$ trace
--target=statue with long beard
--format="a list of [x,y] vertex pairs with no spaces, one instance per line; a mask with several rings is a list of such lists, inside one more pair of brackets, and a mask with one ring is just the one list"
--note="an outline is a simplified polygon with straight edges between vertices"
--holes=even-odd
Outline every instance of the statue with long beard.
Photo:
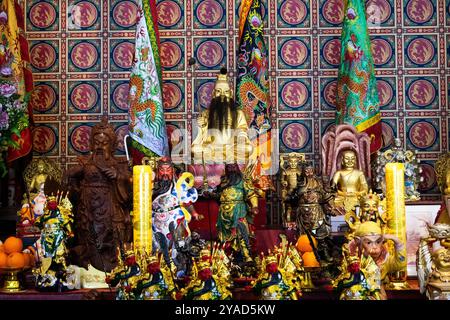
[[74,204],[75,238],[75,245],[71,251],[71,260],[76,264],[87,269],[90,263],[96,269],[108,272],[118,265],[117,248],[132,242],[132,224],[129,210],[131,203],[131,175],[126,160],[119,160],[113,154],[117,145],[117,137],[113,128],[104,116],[101,122],[93,127],[90,139],[90,145],[91,155],[79,157],[79,164],[67,171],[67,175],[70,192]]

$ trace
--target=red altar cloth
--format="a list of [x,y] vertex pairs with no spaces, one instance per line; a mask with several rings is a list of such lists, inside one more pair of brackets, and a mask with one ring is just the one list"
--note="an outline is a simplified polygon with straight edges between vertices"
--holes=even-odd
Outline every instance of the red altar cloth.
[[[210,233],[213,239],[216,239],[216,225],[218,214],[219,206],[217,201],[211,199],[207,200],[199,200],[193,204],[198,213],[203,215],[205,217],[199,221],[192,219],[189,224],[190,230],[199,233],[203,239],[210,240],[211,238]],[[266,199],[259,199],[259,213],[255,216],[254,223],[256,230],[264,228],[267,223]]]

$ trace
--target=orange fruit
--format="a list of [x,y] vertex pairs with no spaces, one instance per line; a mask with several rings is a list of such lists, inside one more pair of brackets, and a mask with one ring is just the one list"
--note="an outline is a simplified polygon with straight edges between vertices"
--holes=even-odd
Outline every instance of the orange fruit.
[[304,266],[307,267],[319,267],[320,265],[315,256],[313,252],[305,252],[302,256]]
[[4,245],[2,244],[0,244],[0,252],[4,252]]
[[4,247],[5,253],[10,254],[14,252],[18,253],[22,251],[23,245],[23,243],[21,239],[16,237],[12,237],[14,236],[7,238],[5,242],[4,243]]
[[0,252],[0,268],[6,267],[7,263],[7,257],[8,257],[4,252]]
[[11,268],[23,268],[25,265],[25,259],[22,253],[18,252],[14,252],[10,254],[9,255],[7,259],[7,266]]
[[[306,234],[304,234],[299,237],[296,244],[296,248],[301,252],[312,252],[313,250],[309,240]],[[314,241],[314,246],[317,247],[317,240],[313,237],[312,236],[313,243]]]

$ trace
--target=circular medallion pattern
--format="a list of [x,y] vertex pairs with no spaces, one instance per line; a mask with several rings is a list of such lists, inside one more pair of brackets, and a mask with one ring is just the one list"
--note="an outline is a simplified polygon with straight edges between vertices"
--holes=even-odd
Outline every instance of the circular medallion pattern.
[[166,27],[170,27],[175,26],[179,22],[182,17],[182,12],[180,7],[175,1],[169,0],[165,0],[158,3],[157,6],[158,22],[161,26]]
[[344,16],[344,2],[339,0],[326,0],[322,8],[322,15],[325,20],[330,24],[337,25],[341,23],[342,23]]
[[431,190],[436,184],[436,180],[437,180],[435,171],[433,166],[429,164],[425,163],[421,163],[420,165],[422,169],[422,173],[421,176],[423,177],[423,181],[419,184],[418,189],[423,192]]
[[427,80],[423,79],[418,79],[413,82],[409,87],[408,92],[408,96],[411,101],[416,105],[420,107],[424,107],[428,106],[435,100],[436,96],[436,92],[435,88],[431,82]]
[[113,18],[116,24],[123,28],[128,28],[133,26],[137,22],[138,14],[138,9],[135,3],[131,1],[121,1],[114,7],[113,12]]
[[310,138],[308,129],[302,124],[294,122],[285,126],[282,131],[282,140],[285,146],[292,150],[297,150],[301,149],[305,147]]
[[430,123],[426,121],[418,121],[411,126],[409,130],[409,138],[412,144],[419,149],[425,149],[431,147],[435,142],[437,138],[437,132],[435,127]]
[[288,0],[283,2],[280,8],[280,16],[284,22],[290,25],[297,25],[302,23],[306,19],[307,15],[307,8],[305,4],[302,0]]
[[424,65],[430,62],[434,58],[436,50],[432,42],[428,39],[419,37],[420,38],[416,38],[410,42],[407,48],[407,53],[410,60],[414,63],[420,65]]
[[57,137],[54,131],[50,126],[41,125],[34,128],[32,132],[32,136],[33,150],[39,153],[47,153],[51,151],[56,145]]
[[300,108],[308,101],[309,97],[308,89],[306,87],[302,82],[293,80],[287,83],[283,86],[281,93],[281,97],[284,103],[291,108]]
[[35,86],[34,90],[32,92],[30,100],[31,107],[36,111],[42,113],[48,111],[54,107],[56,103],[57,99],[56,100],[57,95],[53,87],[46,84],[40,84]]
[[328,41],[324,44],[323,49],[323,56],[326,62],[331,65],[338,66],[340,61],[341,46],[340,39],[336,38]]
[[203,42],[198,46],[197,53],[197,57],[199,62],[204,66],[210,68],[217,66],[223,59],[224,55],[224,51],[222,47],[218,42],[212,40],[208,40]]
[[81,69],[88,69],[94,66],[98,59],[98,53],[94,45],[88,42],[83,42],[76,44],[73,48],[71,52],[71,59],[73,64],[77,67]]
[[282,60],[288,65],[293,67],[297,67],[303,64],[306,60],[308,56],[308,50],[305,44],[301,40],[293,39],[285,42],[282,46],[280,52]]
[[330,81],[332,82],[327,83],[323,91],[323,96],[325,100],[329,106],[335,108],[336,106],[337,86],[337,82],[336,80]]
[[115,131],[117,138],[117,150],[119,150],[121,152],[125,152],[124,143],[124,138],[128,133],[128,124],[124,124],[124,125],[118,127]]
[[380,103],[380,107],[383,107],[388,105],[392,100],[394,96],[392,87],[391,86],[387,81],[383,80],[377,80],[377,87],[378,95]]
[[90,152],[89,151],[89,146],[90,134],[92,129],[93,128],[87,125],[80,125],[73,129],[72,133],[70,136],[70,142],[75,151],[82,153]]
[[202,84],[199,88],[197,92],[197,95],[201,108],[206,109],[207,109],[211,101],[212,97],[212,93],[214,89],[215,83],[211,81],[212,82],[207,82]]
[[42,29],[50,27],[56,21],[57,15],[56,11],[52,4],[45,2],[41,2],[34,4],[31,8],[29,12],[29,20],[32,24],[34,26],[38,28],[42,28]]
[[171,110],[177,107],[180,103],[182,99],[182,92],[179,86],[176,84],[172,82],[167,82],[163,83],[163,105],[165,110]]
[[127,83],[122,83],[115,88],[113,92],[113,101],[116,106],[121,110],[126,111],[128,111],[128,102],[129,84]]
[[196,12],[196,16],[200,23],[206,26],[214,26],[218,24],[222,19],[224,15],[224,11],[220,3],[214,0],[203,0],[197,7]]
[[166,124],[166,128],[170,149],[173,150],[173,148],[179,144],[183,141],[183,136],[181,131],[176,125],[170,124]]
[[113,58],[116,65],[124,69],[131,68],[133,63],[134,50],[135,48],[134,44],[133,44],[129,42],[121,42],[114,48],[113,53]]
[[39,43],[32,47],[30,51],[31,59],[31,63],[36,69],[43,70],[49,69],[51,67],[55,64],[57,55],[54,47],[47,43]]
[[433,3],[429,0],[411,0],[407,3],[405,11],[409,19],[415,23],[419,24],[423,24],[431,20],[433,16],[435,9]]
[[95,5],[88,1],[82,1],[72,6],[71,16],[72,22],[75,26],[82,28],[88,28],[93,26],[96,22],[98,18],[98,11]]
[[372,48],[373,60],[375,65],[383,65],[389,62],[392,57],[393,52],[391,46],[388,41],[387,41],[383,39],[377,38],[372,40]]
[[181,61],[182,55],[182,51],[178,44],[174,42],[170,41],[166,41],[162,43],[161,44],[160,48],[161,60],[161,65],[166,68],[170,68],[174,67]]
[[366,10],[367,22],[370,23],[375,24],[375,25],[384,23],[390,18],[392,14],[392,10],[390,5],[388,1],[384,0],[369,0],[366,4]]
[[392,143],[394,140],[395,134],[393,129],[388,123],[384,122],[381,123],[382,131],[382,136],[383,148],[389,147]]
[[95,87],[88,83],[82,83],[75,86],[72,90],[70,94],[70,99],[73,106],[77,109],[81,111],[88,111],[95,107],[99,99],[98,93]]

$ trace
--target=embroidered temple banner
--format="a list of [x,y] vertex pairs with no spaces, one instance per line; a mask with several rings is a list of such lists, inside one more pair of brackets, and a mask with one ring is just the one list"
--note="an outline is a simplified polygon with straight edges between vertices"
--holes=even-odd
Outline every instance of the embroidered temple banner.
[[341,54],[338,75],[336,103],[336,123],[340,124],[344,123],[353,125],[360,132],[366,132],[371,139],[371,144],[370,149],[371,153],[375,152],[382,147],[382,135],[380,105],[377,89],[371,46],[367,25],[365,10],[365,2],[361,0],[345,0],[344,18],[341,37]]
[[159,51],[159,38],[156,20],[156,8],[154,0],[138,0],[137,2],[139,15],[136,32],[135,45],[135,55],[130,77],[129,108],[129,133],[134,142],[133,146],[144,154],[149,155],[155,154],[159,156],[168,155],[169,151],[167,134],[162,101],[162,86],[161,65]]

